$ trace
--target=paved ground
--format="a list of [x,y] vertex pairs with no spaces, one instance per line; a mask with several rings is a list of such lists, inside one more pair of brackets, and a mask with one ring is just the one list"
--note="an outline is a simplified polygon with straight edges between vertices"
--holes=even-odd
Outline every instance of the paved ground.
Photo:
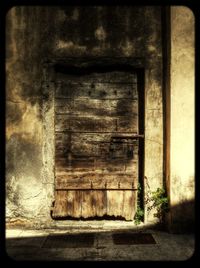
[[[52,229],[33,230],[13,229],[7,229],[6,234],[6,249],[7,253],[12,259],[19,260],[49,260],[100,261],[130,261],[139,260],[143,261],[178,260],[186,260],[192,256],[194,251],[194,235],[190,234],[170,234],[166,232],[158,231],[151,229],[141,228],[132,226],[132,223],[114,222],[103,222],[94,224],[96,223],[85,222],[81,224],[76,222],[72,222],[67,225],[62,225],[61,222],[59,227]],[[129,234],[136,233],[148,233],[152,235],[156,243],[154,244],[116,244],[112,235],[117,233]],[[81,243],[81,234],[92,234],[93,240],[91,244],[89,239],[87,244]],[[73,234],[79,234],[78,238],[75,236],[75,241],[62,241],[67,235],[71,235]],[[48,240],[53,234],[55,237],[59,235],[63,238],[60,241]],[[88,240],[87,236],[84,239]]]

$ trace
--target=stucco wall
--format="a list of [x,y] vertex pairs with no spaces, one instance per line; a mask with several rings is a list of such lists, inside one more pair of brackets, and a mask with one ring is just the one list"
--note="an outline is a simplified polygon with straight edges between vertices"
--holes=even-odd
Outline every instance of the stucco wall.
[[194,108],[195,110],[194,101],[194,25],[194,17],[192,11],[186,7],[175,7],[171,7],[171,90],[171,134],[170,157],[171,166],[170,177],[170,197],[172,209],[171,215],[172,225],[172,229],[181,229],[191,225],[194,218]]
[[[6,183],[7,204],[6,209],[8,220],[19,218],[36,222],[40,225],[50,223],[50,207],[53,200],[53,193],[54,179],[53,174],[54,164],[53,155],[54,151],[53,144],[53,123],[51,116],[53,112],[50,100],[45,97],[44,91],[49,89],[43,87],[49,77],[45,78],[43,60],[59,57],[85,57],[89,56],[96,57],[138,57],[144,59],[145,78],[145,175],[152,190],[162,186],[163,176],[163,134],[162,111],[162,57],[161,34],[161,13],[159,7],[140,7],[21,7],[13,8],[7,13],[6,38],[7,61],[6,90],[6,136],[7,140],[6,149],[7,158]],[[154,220],[153,213],[146,216],[147,221]]]

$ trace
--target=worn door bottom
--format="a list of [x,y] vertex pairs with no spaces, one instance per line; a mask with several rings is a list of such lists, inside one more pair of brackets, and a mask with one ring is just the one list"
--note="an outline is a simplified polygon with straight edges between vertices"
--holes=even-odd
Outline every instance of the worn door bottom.
[[66,219],[66,217],[70,217],[80,219],[87,219],[99,217],[102,218],[107,216],[107,219],[114,217],[118,219],[133,220],[136,210],[137,191],[135,190],[79,190],[60,190],[55,192],[56,194],[54,206],[52,210],[52,219]]

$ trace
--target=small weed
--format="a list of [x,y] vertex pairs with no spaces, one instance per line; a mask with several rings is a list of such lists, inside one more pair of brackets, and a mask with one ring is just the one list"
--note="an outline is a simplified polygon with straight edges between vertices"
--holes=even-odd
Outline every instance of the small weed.
[[168,198],[164,189],[162,188],[157,188],[157,190],[152,192],[151,195],[151,196],[148,200],[148,202],[152,202],[152,205],[148,207],[147,211],[149,211],[153,209],[154,208],[156,208],[157,212],[153,216],[159,218],[160,222],[162,222],[163,215],[164,213],[169,211],[169,203]]
[[[150,204],[152,205],[148,206],[147,211],[149,212],[154,208],[156,209],[156,213],[154,213],[154,217],[157,217],[159,220],[161,224],[162,222],[164,213],[169,211],[169,202],[165,189],[161,188],[157,188],[157,190],[152,192],[149,190],[146,197],[145,204],[147,204],[152,203]],[[141,205],[141,195],[142,189],[140,184],[138,184],[138,197],[137,210],[134,219],[135,224],[138,225],[144,220],[144,210]]]
[[136,225],[139,225],[142,221],[143,223],[144,217],[144,210],[141,205],[141,200],[142,188],[139,182],[138,185],[138,194],[137,209],[136,213],[134,217],[134,221]]
[[143,221],[144,217],[144,209],[143,209],[139,207],[138,206],[134,219],[135,224],[138,225]]

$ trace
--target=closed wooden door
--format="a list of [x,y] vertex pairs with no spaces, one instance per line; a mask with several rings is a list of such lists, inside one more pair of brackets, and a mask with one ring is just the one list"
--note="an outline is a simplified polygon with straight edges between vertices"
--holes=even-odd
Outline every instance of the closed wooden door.
[[137,75],[133,73],[117,71],[103,73],[95,73],[84,75],[68,75],[57,72],[55,94],[55,202],[52,214],[53,218],[58,218],[70,216],[76,218],[86,218],[108,216],[119,216],[132,221],[136,212],[137,196],[138,168],[138,106]]

